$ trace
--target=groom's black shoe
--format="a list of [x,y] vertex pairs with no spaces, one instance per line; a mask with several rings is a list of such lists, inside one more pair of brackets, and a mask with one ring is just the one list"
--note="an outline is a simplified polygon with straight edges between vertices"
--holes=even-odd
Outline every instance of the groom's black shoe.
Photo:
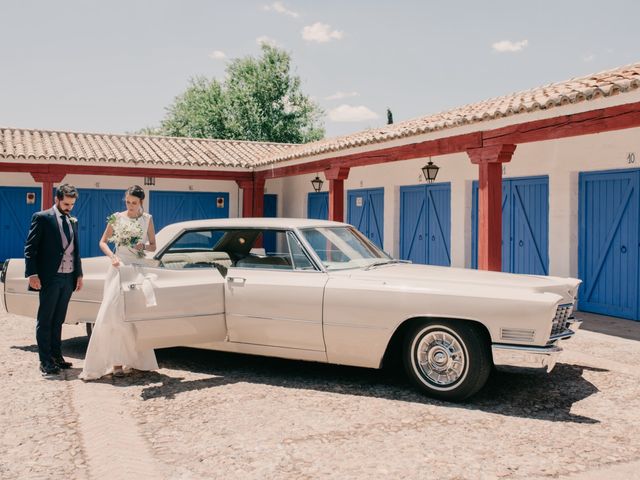
[[57,368],[62,369],[69,369],[73,366],[71,362],[67,362],[63,357],[53,358],[53,363]]
[[59,369],[55,364],[51,363],[41,363],[39,368],[42,375],[45,376],[53,375],[58,374],[60,370]]

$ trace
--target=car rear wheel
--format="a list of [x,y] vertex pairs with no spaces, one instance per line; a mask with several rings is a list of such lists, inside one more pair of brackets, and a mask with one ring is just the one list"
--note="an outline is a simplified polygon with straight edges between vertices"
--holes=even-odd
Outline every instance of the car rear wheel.
[[412,382],[423,392],[432,397],[452,401],[461,401],[476,393],[485,383],[489,375],[492,363],[488,344],[479,328],[469,323],[444,320],[437,320],[419,324],[408,332],[404,343],[403,354],[405,368]]

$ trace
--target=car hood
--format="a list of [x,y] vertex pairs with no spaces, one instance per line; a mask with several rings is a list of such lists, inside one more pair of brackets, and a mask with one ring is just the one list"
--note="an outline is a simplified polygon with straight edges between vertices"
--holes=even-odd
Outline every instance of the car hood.
[[466,292],[470,294],[490,291],[493,295],[502,292],[506,295],[511,291],[520,291],[524,290],[536,293],[554,293],[562,296],[564,301],[573,302],[579,285],[581,281],[574,278],[566,278],[547,276],[516,274],[470,269],[411,264],[386,264],[367,269],[347,270],[331,273],[347,275],[352,279],[367,282],[379,282],[387,285],[404,286],[414,288],[426,288],[432,291],[439,290]]

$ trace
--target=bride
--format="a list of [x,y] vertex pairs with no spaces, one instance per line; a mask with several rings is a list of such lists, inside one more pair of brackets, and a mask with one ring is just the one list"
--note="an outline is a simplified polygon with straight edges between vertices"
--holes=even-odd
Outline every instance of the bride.
[[[127,190],[125,200],[127,210],[111,216],[99,244],[101,249],[112,261],[106,276],[102,301],[87,349],[84,365],[80,378],[84,380],[97,379],[112,372],[114,376],[121,377],[132,368],[139,370],[154,370],[158,368],[154,350],[138,351],[135,342],[135,325],[125,322],[124,301],[120,284],[119,266],[140,263],[140,251],[155,251],[155,234],[151,215],[143,211],[144,191],[140,186],[134,185]],[[113,241],[114,227],[133,227],[142,233],[140,240],[135,246],[131,247],[117,245],[115,255],[110,249],[106,242]],[[130,225],[122,222],[138,223],[140,229],[135,225]]]

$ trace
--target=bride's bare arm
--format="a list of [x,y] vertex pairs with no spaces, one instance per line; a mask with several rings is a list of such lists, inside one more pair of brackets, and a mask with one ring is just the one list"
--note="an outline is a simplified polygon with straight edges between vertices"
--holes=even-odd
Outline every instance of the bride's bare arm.
[[145,246],[145,250],[152,252],[156,251],[156,244],[155,231],[153,222],[153,218],[149,218],[149,224],[147,232],[149,243]]
[[111,224],[107,224],[106,228],[99,242],[99,246],[102,252],[111,259],[113,266],[119,266],[119,261],[116,255],[112,252],[107,243],[108,239],[113,235],[113,229]]

